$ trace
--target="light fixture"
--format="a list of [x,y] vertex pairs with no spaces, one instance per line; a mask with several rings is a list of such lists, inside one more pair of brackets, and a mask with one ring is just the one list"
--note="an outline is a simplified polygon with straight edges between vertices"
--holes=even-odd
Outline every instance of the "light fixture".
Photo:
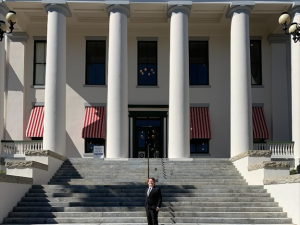
[[279,18],[278,23],[283,26],[283,29],[287,35],[291,34],[293,36],[292,39],[294,40],[294,44],[295,43],[300,40],[300,24],[296,23],[292,23],[288,29],[288,25],[290,22],[290,17],[288,13],[287,12],[283,12]]
[[7,34],[13,33],[12,32],[14,28],[14,24],[18,22],[18,18],[16,14],[17,13],[13,11],[9,11],[6,16],[6,21],[8,22],[10,26],[9,27],[10,31],[7,32],[7,27],[5,21],[1,20],[0,21],[0,40],[1,42],[4,37],[5,32]]

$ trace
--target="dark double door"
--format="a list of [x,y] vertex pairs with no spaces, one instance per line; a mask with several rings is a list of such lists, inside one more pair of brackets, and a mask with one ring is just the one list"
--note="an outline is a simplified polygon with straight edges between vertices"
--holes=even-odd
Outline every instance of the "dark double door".
[[[134,145],[133,158],[147,158],[149,153],[149,158],[159,158],[163,157],[163,118],[159,117],[137,117],[134,121],[134,130],[133,135],[134,135],[133,139]],[[148,150],[149,147],[149,152]]]

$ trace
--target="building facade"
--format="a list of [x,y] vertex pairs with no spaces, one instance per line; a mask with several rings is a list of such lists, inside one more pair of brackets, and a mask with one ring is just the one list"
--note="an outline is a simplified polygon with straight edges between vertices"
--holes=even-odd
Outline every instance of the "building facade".
[[0,15],[3,19],[8,10],[14,10],[19,18],[14,32],[1,41],[1,105],[3,109],[2,140],[43,140],[43,148],[71,157],[90,157],[96,144],[104,147],[106,158],[128,158],[147,157],[149,148],[150,157],[184,158],[197,157],[230,157],[255,148],[253,143],[278,142],[294,142],[295,163],[299,164],[300,144],[299,96],[300,84],[299,43],[294,43],[289,36],[284,34],[278,22],[278,18],[282,12],[288,11],[293,21],[300,22],[298,4],[292,1],[258,1],[248,2],[198,1],[158,2],[144,1],[49,1],[9,1],[0,1]]

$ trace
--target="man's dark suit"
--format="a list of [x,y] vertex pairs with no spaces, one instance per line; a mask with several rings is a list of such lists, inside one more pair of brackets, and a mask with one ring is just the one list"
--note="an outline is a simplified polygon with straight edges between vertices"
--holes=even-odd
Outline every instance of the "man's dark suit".
[[146,201],[145,205],[148,223],[148,225],[158,225],[158,211],[156,211],[157,206],[159,209],[161,206],[162,200],[161,189],[155,186],[153,186],[151,191],[148,197],[147,195],[148,189],[148,187],[145,192],[146,197]]

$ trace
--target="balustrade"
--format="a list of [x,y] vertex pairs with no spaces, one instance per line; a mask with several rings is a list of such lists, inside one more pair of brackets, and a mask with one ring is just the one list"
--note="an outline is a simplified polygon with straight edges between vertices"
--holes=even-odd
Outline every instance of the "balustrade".
[[12,141],[2,140],[1,143],[2,146],[1,151],[1,155],[21,154],[24,154],[26,150],[43,150],[43,142],[42,140],[24,141]]
[[256,150],[271,150],[272,152],[272,156],[294,156],[294,143],[292,142],[268,142],[266,143],[254,143],[253,145],[253,149]]

